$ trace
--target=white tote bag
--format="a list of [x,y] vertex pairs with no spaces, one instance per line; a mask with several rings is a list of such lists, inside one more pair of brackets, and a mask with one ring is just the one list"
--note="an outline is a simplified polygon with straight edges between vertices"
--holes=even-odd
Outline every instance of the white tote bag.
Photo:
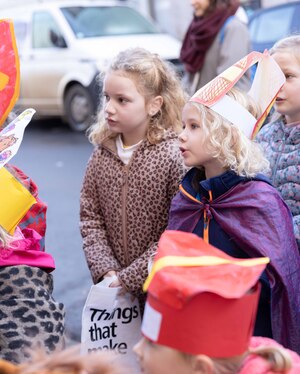
[[141,339],[141,314],[138,299],[133,297],[130,293],[122,294],[123,289],[119,287],[108,287],[113,280],[112,278],[106,278],[101,282],[92,286],[86,300],[82,315],[81,348],[82,353],[86,353],[101,350],[113,350],[120,356],[120,360],[126,364],[137,368],[137,361],[132,347]]

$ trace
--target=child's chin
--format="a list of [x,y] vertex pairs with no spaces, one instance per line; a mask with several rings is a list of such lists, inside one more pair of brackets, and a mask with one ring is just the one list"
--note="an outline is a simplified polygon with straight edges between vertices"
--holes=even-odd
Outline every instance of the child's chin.
[[193,164],[187,160],[183,160],[185,161],[183,162],[185,167],[192,167],[195,165]]
[[279,113],[281,114],[285,114],[286,113],[282,113],[285,111],[281,109],[282,105],[281,104],[280,106],[281,102],[276,102],[274,106],[275,110]]

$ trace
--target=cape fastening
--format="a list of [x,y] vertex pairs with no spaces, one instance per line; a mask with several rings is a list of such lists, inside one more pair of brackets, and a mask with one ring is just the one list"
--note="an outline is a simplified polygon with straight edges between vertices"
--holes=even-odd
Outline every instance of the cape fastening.
[[[267,116],[281,88],[285,82],[285,76],[274,59],[265,51],[263,54],[258,52],[252,52],[236,63],[227,69],[218,76],[197,91],[192,97],[190,101],[202,104],[213,110],[237,127],[249,138],[253,139],[259,130]],[[252,85],[248,93],[258,104],[262,111],[262,115],[257,119],[250,114],[244,107],[226,94],[230,91],[251,66],[257,64],[257,67]]]

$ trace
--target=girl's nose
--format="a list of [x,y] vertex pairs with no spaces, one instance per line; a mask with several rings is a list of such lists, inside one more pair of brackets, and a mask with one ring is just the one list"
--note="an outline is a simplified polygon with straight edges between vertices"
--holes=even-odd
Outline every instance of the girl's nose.
[[105,103],[104,110],[107,113],[115,113],[115,109],[111,101],[108,101]]
[[181,131],[181,132],[178,136],[180,142],[185,142],[187,139],[185,132],[185,130]]

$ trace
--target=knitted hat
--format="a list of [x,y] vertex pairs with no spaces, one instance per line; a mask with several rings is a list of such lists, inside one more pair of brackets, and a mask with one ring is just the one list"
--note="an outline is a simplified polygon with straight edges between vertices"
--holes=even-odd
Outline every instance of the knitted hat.
[[152,270],[144,286],[144,290],[148,292],[142,327],[142,334],[151,341],[190,354],[205,354],[211,357],[230,357],[241,354],[246,351],[251,337],[256,316],[260,287],[258,280],[260,275],[269,261],[269,258],[239,259],[233,258],[205,242],[202,238],[190,233],[175,231],[166,231],[162,236],[159,242],[158,250]]
[[[259,130],[273,105],[281,87],[285,82],[285,77],[279,66],[266,50],[264,53],[252,52],[230,67],[197,91],[189,101],[200,103],[208,107],[236,126],[249,138],[253,139]],[[248,94],[259,104],[262,111],[261,117],[257,119],[251,114],[240,104],[232,98],[226,95],[235,85],[251,66],[257,64],[253,82]]]

